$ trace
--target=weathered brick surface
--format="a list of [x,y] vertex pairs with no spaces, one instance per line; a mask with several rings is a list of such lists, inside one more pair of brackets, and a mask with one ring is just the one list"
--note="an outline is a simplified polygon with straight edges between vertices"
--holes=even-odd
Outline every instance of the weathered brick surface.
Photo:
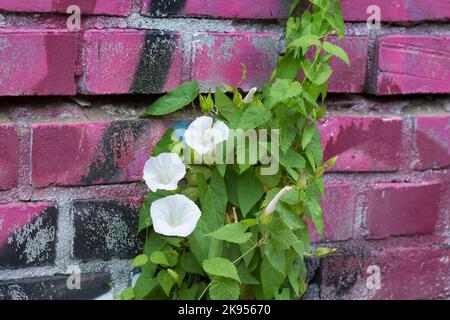
[[165,127],[157,121],[137,120],[126,120],[122,121],[102,121],[94,122],[38,124],[32,125],[32,148],[31,152],[32,164],[32,184],[36,187],[45,187],[51,185],[86,185],[131,182],[140,181],[142,177],[142,172],[145,161],[149,158],[150,150],[162,135]]
[[94,299],[110,290],[111,276],[107,273],[82,273],[80,275],[80,289],[68,289],[67,282],[70,275],[58,275],[46,277],[39,277],[14,280],[8,280],[0,281],[0,300],[83,300]]
[[[241,33],[204,33],[196,35],[193,40],[192,75],[192,80],[199,80],[205,90],[226,84],[239,85],[244,90],[248,90],[252,87],[257,86],[261,88],[270,77],[277,62],[277,54],[280,49],[280,40],[278,35],[272,34]],[[347,38],[345,42],[341,43],[334,39],[333,41],[337,43],[347,51],[351,63],[350,67],[338,59],[334,59],[331,64],[335,74],[330,79],[329,88],[330,92],[363,92],[365,83],[368,42],[367,37],[352,36]],[[241,63],[247,67],[247,79],[241,84],[242,74]]]
[[316,232],[312,224],[309,225],[312,233],[312,241],[316,242],[321,241],[342,241],[352,239],[356,207],[356,194],[348,184],[335,184],[333,185],[326,185],[324,197],[322,201],[322,205],[324,221],[324,237],[320,237]]
[[75,73],[75,68],[78,52],[77,33],[61,30],[4,30],[0,31],[0,96],[43,95],[72,95],[76,94]]
[[376,84],[376,94],[382,95],[403,94],[428,93],[450,93],[450,61],[449,57],[450,49],[450,37],[446,36],[420,35],[390,35],[378,38],[377,42],[378,52],[378,64]]
[[274,19],[287,17],[291,0],[259,0],[257,4],[250,4],[244,1],[216,0],[175,0],[171,1],[161,0],[142,0],[142,13],[154,16],[185,16],[230,18],[249,19]]
[[157,31],[119,30],[113,29],[108,31],[92,30],[85,33],[84,40],[84,76],[80,85],[83,92],[90,94],[114,94],[137,93],[158,93],[168,91],[182,82],[181,74],[182,66],[182,54],[179,34],[169,32]]
[[373,185],[368,193],[367,205],[368,209],[366,220],[366,224],[370,233],[370,237],[376,238],[380,238],[392,236],[429,234],[433,232],[437,220],[441,190],[441,184],[437,183],[385,183]]
[[279,48],[279,36],[272,34],[232,33],[203,33],[195,36],[193,40],[192,73],[192,79],[199,81],[204,89],[214,88],[223,84],[236,85],[240,83],[242,78],[242,69],[241,64],[245,64],[247,71],[247,77],[240,87],[244,90],[248,90],[253,87],[257,86],[261,88],[268,79],[276,65]]
[[334,156],[339,155],[337,163],[329,171],[357,172],[374,171],[394,171],[399,169],[402,135],[402,119],[398,117],[388,117],[390,118],[376,117],[342,116],[327,117],[321,124],[319,128],[322,134],[322,139],[324,150],[324,158],[329,159]]
[[446,1],[422,0],[392,0],[388,1],[382,0],[341,0],[341,3],[345,20],[350,21],[366,21],[373,12],[367,13],[367,8],[372,5],[377,5],[380,9],[382,21],[391,21],[395,22],[410,21],[437,20],[450,19],[450,4]]
[[16,186],[18,182],[19,156],[19,138],[18,134],[14,125],[10,124],[0,124],[0,190],[7,190],[12,188]]
[[416,119],[415,138],[415,144],[418,155],[418,162],[415,167],[421,170],[432,168],[445,168],[450,166],[450,116],[429,116],[427,117],[420,117]]
[[[422,299],[447,299],[450,295],[450,249],[444,248],[411,247],[413,248],[389,248],[383,251],[373,252],[366,250],[354,250],[341,253],[323,260],[321,268],[321,299],[350,299],[363,300],[367,299],[382,300],[403,299],[407,300]],[[369,290],[367,286],[367,278],[373,274],[367,272],[369,266],[379,266],[381,273],[381,289],[375,289]]]
[[[209,17],[240,19],[283,19],[287,18],[291,1],[287,0],[260,0],[256,5],[251,5],[247,2],[240,1],[220,0],[174,0],[170,1],[162,0],[142,0],[142,13],[152,16],[172,16]],[[450,19],[450,5],[446,1],[420,0],[393,0],[389,1],[381,0],[342,0],[341,3],[345,21],[366,21],[372,13],[367,13],[367,8],[372,5],[376,5],[380,8],[382,21],[402,22],[407,21],[441,20]]]
[[132,258],[137,255],[142,247],[142,241],[137,235],[138,210],[134,204],[122,203],[112,200],[87,200],[73,202],[72,214],[74,218],[75,231],[74,244],[74,257],[84,261],[100,259],[104,260],[108,260],[112,258]]
[[80,7],[82,14],[95,14],[116,15],[123,16],[128,15],[131,11],[132,0],[40,0],[36,1],[24,0],[0,0],[0,11],[21,12],[53,12],[66,13],[68,7],[72,5],[76,5]]
[[56,234],[57,226],[57,210],[53,204],[49,203],[17,203],[13,204],[0,205],[0,268],[13,268],[46,265],[50,264],[54,261],[55,255]]
[[340,92],[356,93],[364,91],[366,74],[366,69],[368,53],[368,38],[360,36],[349,36],[342,42],[336,40],[332,41],[344,49],[349,57],[350,62],[350,66],[347,66],[344,62],[337,58],[333,58],[331,65],[333,72],[328,84],[328,88],[329,92],[342,93]]

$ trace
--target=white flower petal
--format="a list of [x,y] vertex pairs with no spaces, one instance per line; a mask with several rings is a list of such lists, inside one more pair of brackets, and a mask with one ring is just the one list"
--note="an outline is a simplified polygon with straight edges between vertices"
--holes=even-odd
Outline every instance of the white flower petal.
[[168,236],[177,236],[186,237],[193,232],[200,218],[201,214],[200,210],[195,203],[184,195],[173,195],[154,201],[149,209],[155,232]]
[[218,121],[213,125],[213,117],[203,116],[194,120],[189,126],[184,135],[184,140],[188,146],[196,151],[199,155],[203,155],[210,152],[215,149],[215,146],[219,143],[227,139],[229,134],[229,130],[225,123]]
[[178,183],[186,175],[186,169],[184,164],[178,155],[174,153],[161,153],[159,156],[150,158],[145,164],[143,178],[150,190],[154,192],[161,189],[164,190],[176,190]]
[[217,144],[227,140],[229,136],[229,129],[225,123],[221,121],[216,121],[216,122],[213,127],[214,135],[214,143]]

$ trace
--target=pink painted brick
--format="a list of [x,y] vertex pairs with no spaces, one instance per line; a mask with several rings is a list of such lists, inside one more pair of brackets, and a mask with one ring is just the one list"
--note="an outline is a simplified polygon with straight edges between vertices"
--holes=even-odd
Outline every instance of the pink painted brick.
[[[382,251],[373,252],[367,249],[352,248],[352,250],[335,255],[323,260],[321,271],[321,299],[370,300],[407,300],[430,299],[444,299],[450,297],[450,248],[413,247],[399,248],[389,247]],[[380,270],[381,289],[368,290],[367,285],[368,277],[372,275],[374,271],[368,272],[369,266],[378,266]]]
[[51,185],[87,185],[132,182],[141,181],[144,163],[148,158],[152,147],[164,133],[165,127],[162,123],[155,121],[136,120],[132,121],[116,121],[110,122],[106,121],[56,124],[32,124],[32,184],[36,187],[45,187]]
[[247,79],[241,84],[241,88],[246,91],[255,86],[262,88],[263,84],[268,80],[276,65],[278,54],[279,36],[272,34],[236,33],[209,33],[196,35],[193,42],[192,71],[192,79],[200,82],[203,89],[214,88],[223,84],[236,85],[241,82],[242,74],[242,69],[241,64],[245,64],[247,71]]
[[225,18],[254,19],[275,19],[287,17],[291,1],[289,0],[259,0],[251,5],[248,1],[232,0],[176,0],[172,1],[160,0],[142,0],[142,13],[154,16],[203,16]]
[[118,30],[92,30],[85,33],[84,41],[84,74],[81,84],[81,92],[89,94],[116,94],[139,93],[159,93],[168,91],[182,82],[182,53],[180,43],[180,35],[176,33],[156,31]]
[[390,21],[394,22],[409,21],[438,20],[450,19],[450,3],[447,1],[423,0],[347,0],[341,0],[342,10],[346,21],[366,21],[373,13],[367,13],[367,8],[372,5],[376,5],[380,8],[382,21]]
[[322,204],[324,223],[324,229],[325,233],[323,238],[318,235],[312,224],[309,224],[310,230],[312,234],[311,240],[315,242],[322,241],[342,241],[351,239],[353,235],[353,229],[356,206],[356,193],[352,190],[348,184],[337,184],[333,185],[327,185],[325,189],[325,196],[323,197]]
[[372,117],[348,116],[331,116],[324,119],[319,125],[319,129],[322,134],[322,141],[324,149],[324,157],[326,161],[336,155],[340,156],[335,166],[330,169],[330,171],[341,172],[360,172],[383,171],[395,171],[399,169],[400,165],[400,156],[402,140],[402,119],[397,117],[385,118],[376,116]]
[[332,41],[343,48],[349,56],[350,66],[347,66],[344,62],[337,58],[333,58],[331,65],[333,72],[328,84],[328,88],[329,92],[334,92],[339,93],[343,92],[350,93],[356,93],[364,91],[366,75],[366,69],[368,53],[368,37],[353,36],[349,36],[342,42],[336,40]]
[[36,1],[24,0],[0,0],[0,11],[21,12],[53,12],[66,13],[68,7],[72,5],[76,5],[80,7],[82,14],[97,14],[125,16],[130,14],[131,10],[132,0],[40,0]]
[[[236,0],[175,0],[171,1],[161,0],[142,0],[142,13],[154,16],[188,16],[201,17],[201,16],[212,17],[238,19],[287,19],[291,2],[290,0],[260,0],[255,4],[250,6],[248,2]],[[366,21],[372,14],[367,12],[367,8],[372,5],[376,5],[380,7],[382,21],[400,22],[409,21],[440,20],[450,19],[450,4],[445,1],[425,0],[341,0],[343,13],[345,21]]]
[[450,116],[431,116],[429,117],[420,117],[416,119],[415,138],[415,143],[418,156],[418,162],[414,168],[422,170],[433,168],[444,168],[450,166]]
[[368,190],[366,225],[370,233],[369,238],[382,238],[391,236],[433,234],[437,220],[441,190],[441,184],[437,183],[384,183],[373,185],[369,191]]
[[[192,79],[200,81],[204,90],[225,84],[235,85],[241,82],[242,74],[242,62],[247,68],[247,79],[241,85],[242,90],[248,90],[252,87],[257,86],[261,87],[270,77],[276,65],[279,51],[279,36],[272,34],[234,33],[209,33],[196,35],[193,43],[192,74]],[[332,63],[334,73],[329,82],[329,92],[363,92],[365,83],[368,42],[367,37],[352,36],[346,39],[344,43],[338,43],[347,51],[351,63],[350,67],[336,58]]]
[[0,30],[0,96],[43,95],[76,95],[75,74],[75,66],[78,49],[77,34],[72,32],[60,30],[37,30],[33,31],[23,30]]
[[16,186],[18,182],[19,156],[19,138],[18,134],[14,125],[10,124],[0,124],[0,190],[7,190],[12,188]]
[[42,265],[51,263],[55,257],[56,232],[57,226],[57,208],[51,203],[42,202],[38,203],[16,203],[0,205],[0,267],[12,268]]
[[390,35],[379,38],[377,42],[378,52],[378,65],[376,83],[376,94],[381,95],[427,93],[450,93],[450,53],[450,36],[414,35]]

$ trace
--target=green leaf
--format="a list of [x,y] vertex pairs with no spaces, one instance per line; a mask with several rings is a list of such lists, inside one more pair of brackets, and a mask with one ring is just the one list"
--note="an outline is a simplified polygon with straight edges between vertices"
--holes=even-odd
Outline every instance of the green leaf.
[[227,191],[224,180],[216,169],[213,173],[208,185],[204,179],[200,178],[199,181],[199,191],[202,215],[194,231],[189,237],[189,241],[191,245],[191,249],[200,265],[208,256],[215,256],[220,255],[220,241],[213,239],[204,237],[205,234],[215,231],[223,225],[226,208],[228,201]]
[[232,224],[227,224],[223,226],[217,230],[211,233],[207,234],[207,236],[220,240],[222,240],[233,243],[242,244],[246,242],[251,238],[252,234],[249,232],[245,232],[247,229],[247,227],[240,223],[230,223]]
[[259,106],[253,106],[246,109],[240,118],[239,123],[239,128],[244,130],[249,129],[253,129],[258,127],[264,124],[270,120],[270,113],[265,107]]
[[131,287],[124,289],[121,294],[120,297],[121,300],[133,300],[135,297],[134,293],[134,289]]
[[150,256],[150,260],[153,264],[158,265],[160,265],[169,266],[170,264],[164,252],[158,251],[154,251]]
[[284,280],[285,276],[281,273],[276,270],[270,263],[267,258],[263,258],[261,264],[260,273],[261,283],[264,295],[263,294],[263,299],[268,300],[273,299],[275,291],[278,291]]
[[132,267],[142,266],[145,265],[148,261],[148,257],[144,254],[142,254],[135,257],[136,258],[132,261],[131,266]]
[[271,223],[268,225],[271,236],[272,236],[273,246],[276,251],[289,249],[291,246],[295,245],[299,241],[294,232],[291,230],[289,228],[282,219],[278,218],[273,218]]
[[236,268],[234,264],[230,260],[223,258],[218,257],[214,257],[204,261],[203,264],[203,268],[205,272],[212,276],[215,276],[229,278],[241,282]]
[[305,35],[299,38],[292,41],[288,44],[288,48],[293,47],[304,47],[308,48],[314,45],[315,46],[320,46],[320,44],[319,37],[315,35],[309,34],[310,35]]
[[303,131],[301,145],[302,143],[302,148],[305,149],[310,142],[314,134],[315,126],[316,125],[310,125],[306,124],[304,127]]
[[209,291],[209,295],[212,300],[238,300],[240,295],[240,287],[237,281],[231,279],[218,277],[213,279],[210,286]]
[[304,169],[306,164],[306,162],[304,158],[298,153],[292,149],[289,149],[283,156],[282,154],[280,158],[280,162],[284,167],[293,168]]
[[285,251],[281,250],[275,250],[274,246],[273,245],[270,241],[265,245],[262,247],[264,255],[270,263],[278,272],[283,273],[285,269],[286,265],[285,256]]
[[159,283],[165,294],[169,297],[170,295],[171,290],[175,282],[174,280],[166,270],[162,270],[158,273],[157,278]]
[[277,67],[272,76],[272,80],[275,78],[288,79],[293,80],[297,78],[301,67],[301,59],[296,59],[295,54],[295,50],[291,50],[286,53],[286,55],[280,57]]
[[311,218],[315,226],[318,233],[322,236],[324,235],[324,230],[322,213],[322,209],[320,203],[320,196],[316,194],[314,196],[312,193],[308,193],[305,201],[306,211],[306,215]]
[[219,112],[229,121],[231,120],[238,110],[230,98],[218,88],[216,88],[215,95],[215,104]]
[[157,287],[159,282],[155,277],[154,279],[152,273],[154,272],[150,270],[152,265],[148,264],[142,268],[140,276],[138,278],[134,287],[134,293],[135,297],[139,300],[144,299]]
[[156,100],[146,111],[141,117],[155,116],[159,116],[169,114],[174,112],[184,107],[192,102],[198,96],[200,89],[197,81],[193,81],[189,82],[186,82],[175,88],[169,92],[165,95]]
[[180,256],[180,264],[181,266],[186,272],[193,273],[201,275],[205,275],[201,266],[196,260],[194,256],[191,252],[188,252]]
[[339,58],[343,61],[348,65],[350,65],[350,62],[347,53],[340,47],[329,42],[324,42],[323,45],[323,50]]
[[152,156],[155,157],[162,153],[170,152],[171,151],[169,147],[172,142],[172,135],[174,131],[174,129],[173,128],[169,128],[162,137],[159,141],[154,147],[152,151]]
[[[253,207],[261,198],[264,193],[264,188],[252,170],[248,170],[239,176],[237,184],[237,194],[240,208],[243,216],[245,217],[247,214]],[[248,191],[251,190],[251,192]]]
[[246,269],[245,264],[242,263],[238,265],[237,271],[238,269],[239,276],[243,284],[252,284],[256,285],[261,283]]

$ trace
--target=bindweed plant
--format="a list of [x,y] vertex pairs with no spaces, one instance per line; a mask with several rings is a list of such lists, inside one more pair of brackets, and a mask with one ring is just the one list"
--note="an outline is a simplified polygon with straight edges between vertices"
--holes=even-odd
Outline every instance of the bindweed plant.
[[205,95],[201,94],[197,81],[184,83],[156,101],[148,109],[142,117],[156,117],[166,115],[198,101],[204,115],[194,120],[186,130],[169,129],[155,147],[150,158],[145,165],[143,178],[150,190],[140,209],[139,232],[146,235],[144,252],[133,260],[132,267],[140,267],[141,272],[133,287],[125,289],[118,298],[127,299],[298,299],[307,291],[307,270],[304,260],[307,256],[327,256],[333,249],[319,248],[312,252],[308,227],[309,220],[321,236],[324,231],[320,201],[324,191],[323,173],[335,163],[336,157],[324,163],[321,140],[316,122],[324,116],[328,80],[332,73],[330,62],[334,56],[349,64],[345,51],[328,41],[330,36],[344,37],[344,26],[339,0],[294,0],[286,28],[286,49],[269,81],[260,92],[254,87],[244,98],[237,87],[225,86]]

